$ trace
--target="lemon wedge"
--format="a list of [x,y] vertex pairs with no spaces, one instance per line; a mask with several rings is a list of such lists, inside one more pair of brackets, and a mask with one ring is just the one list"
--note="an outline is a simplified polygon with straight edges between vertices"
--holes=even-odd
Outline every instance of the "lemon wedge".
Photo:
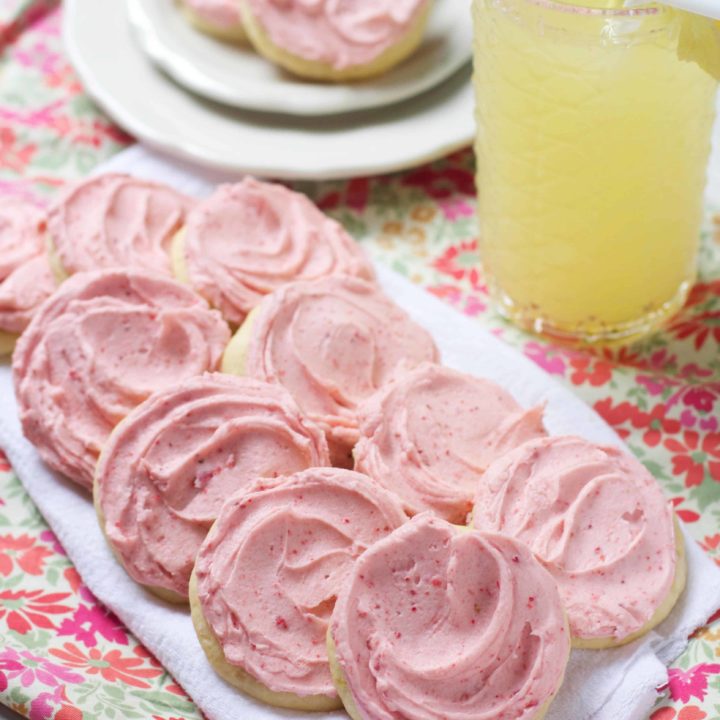
[[680,60],[694,62],[714,78],[720,82],[720,21],[709,21],[704,17],[687,12],[679,11],[680,29],[678,39],[678,56]]

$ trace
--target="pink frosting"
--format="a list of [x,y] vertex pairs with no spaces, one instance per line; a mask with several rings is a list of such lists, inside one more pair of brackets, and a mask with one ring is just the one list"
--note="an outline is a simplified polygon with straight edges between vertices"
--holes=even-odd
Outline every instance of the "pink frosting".
[[438,352],[430,335],[417,325],[373,284],[351,277],[331,276],[320,280],[288,284],[268,297],[255,318],[246,361],[246,374],[263,380],[281,384],[288,388],[302,409],[322,426],[328,435],[332,455],[337,462],[348,461],[348,453],[358,438],[357,406],[395,376],[424,361],[438,360]]
[[237,494],[226,503],[198,555],[196,569],[202,612],[222,647],[227,662],[239,666],[274,692],[336,697],[326,653],[326,633],[335,598],[346,581],[357,556],[406,520],[398,500],[363,475],[346,470],[318,468],[264,483],[248,491]]
[[175,281],[139,271],[106,270],[79,274],[65,282],[41,307],[18,342],[13,358],[13,373],[23,430],[49,466],[89,489],[99,451],[113,427],[152,392],[175,386],[184,379],[216,368],[229,338],[229,329],[216,311],[211,311],[202,299]]
[[101,455],[96,476],[100,504],[106,523],[106,535],[133,579],[143,584],[165,588],[185,597],[196,553],[225,499],[259,477],[272,477],[330,463],[324,433],[303,417],[287,390],[254,380],[218,374],[205,374],[153,395],[129,414],[112,434]]
[[276,46],[304,59],[323,63],[339,70],[368,64],[404,38],[425,8],[429,0],[247,0],[247,6],[253,17]]
[[240,0],[183,0],[188,7],[200,18],[205,22],[222,30],[242,23],[239,6]]
[[24,330],[38,306],[55,290],[56,285],[48,262],[44,244],[45,222],[45,213],[34,205],[14,199],[0,200],[0,331],[18,334]]
[[362,720],[531,720],[560,687],[569,655],[569,638],[560,597],[552,577],[520,542],[500,535],[464,530],[426,513],[418,516],[369,549],[356,563],[337,600],[331,628],[339,662]]
[[332,274],[345,274],[374,279],[370,263],[362,250],[338,223],[324,215],[307,197],[281,186],[247,178],[235,185],[222,185],[207,199],[199,203],[188,216],[185,237],[185,254],[190,284],[233,323],[241,323],[248,312],[258,304],[266,294],[293,280],[314,279]]
[[63,267],[69,273],[106,268],[129,267],[172,275],[168,252],[173,236],[183,223],[186,213],[194,201],[167,186],[121,174],[103,174],[85,180],[67,189],[51,209],[48,218],[48,230]]
[[528,440],[545,435],[542,420],[542,407],[524,411],[507,392],[492,382],[429,363],[422,365],[377,393],[360,408],[360,439],[354,451],[356,469],[369,475],[400,496],[409,514],[430,510],[452,522],[464,524],[472,505],[477,486],[489,464],[502,454]]
[[673,513],[658,484],[641,463],[616,448],[600,447],[577,437],[550,437],[530,442],[500,459],[489,468],[478,488],[473,516],[474,526],[513,536],[529,546],[555,578],[567,610],[573,635],[584,639],[603,638],[623,639],[646,625],[669,593],[676,570],[676,551]]

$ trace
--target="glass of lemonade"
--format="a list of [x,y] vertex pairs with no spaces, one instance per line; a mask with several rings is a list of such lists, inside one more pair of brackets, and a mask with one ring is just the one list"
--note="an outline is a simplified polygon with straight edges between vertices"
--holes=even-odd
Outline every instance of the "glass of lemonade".
[[584,5],[550,0],[473,0],[475,23],[475,78],[478,128],[476,144],[482,259],[489,290],[501,312],[525,327],[562,338],[601,342],[629,339],[653,329],[682,306],[695,275],[703,206],[703,197],[720,68],[720,34],[713,21],[654,4],[630,7],[610,6],[614,0],[585,0]]

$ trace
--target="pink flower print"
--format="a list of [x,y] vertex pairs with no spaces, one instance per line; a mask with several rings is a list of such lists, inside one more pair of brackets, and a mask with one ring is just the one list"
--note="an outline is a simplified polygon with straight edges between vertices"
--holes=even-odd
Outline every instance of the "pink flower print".
[[458,197],[452,197],[450,198],[439,200],[438,204],[445,217],[451,221],[455,221],[463,217],[473,217],[474,211],[471,205]]
[[684,392],[682,398],[683,404],[694,408],[703,413],[710,413],[713,409],[716,400],[719,394],[720,388],[699,386],[690,388]]
[[80,605],[71,619],[64,619],[56,633],[60,636],[72,636],[87,647],[95,647],[97,643],[96,633],[109,641],[124,645],[128,645],[128,639],[120,622],[115,615],[98,604],[90,606]]
[[691,428],[695,425],[697,421],[696,416],[689,410],[687,409],[683,411],[680,417],[680,421],[683,427]]
[[30,705],[29,720],[51,720],[55,712],[55,706],[60,705],[63,701],[63,686],[57,686],[53,692],[43,692],[39,694],[32,700]]
[[663,383],[650,376],[642,375],[638,375],[635,380],[646,389],[650,395],[655,396],[661,394],[664,388]]
[[49,661],[28,651],[18,652],[12,648],[6,648],[0,655],[0,669],[6,668],[8,680],[18,680],[23,687],[28,687],[35,682],[56,688],[60,682],[69,683],[79,683],[83,681],[83,676],[55,663]]
[[465,307],[463,311],[465,314],[471,317],[475,317],[485,311],[487,306],[480,298],[474,295],[469,295],[466,299]]
[[66,553],[56,536],[51,530],[47,529],[40,533],[40,539],[50,545],[55,553],[66,557]]
[[692,697],[703,701],[707,692],[708,682],[707,678],[708,674],[720,673],[720,664],[702,663],[686,671],[675,668],[671,668],[668,673],[669,681],[669,692],[672,699],[678,701],[685,703],[689,702]]
[[566,364],[562,357],[556,354],[548,347],[536,342],[528,342],[525,347],[525,355],[550,374],[560,375],[564,375],[566,368]]

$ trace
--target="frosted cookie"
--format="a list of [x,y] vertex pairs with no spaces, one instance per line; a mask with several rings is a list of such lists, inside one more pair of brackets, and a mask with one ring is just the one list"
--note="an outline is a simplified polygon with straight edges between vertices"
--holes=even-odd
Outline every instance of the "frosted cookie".
[[275,706],[305,710],[327,710],[342,707],[331,678],[325,640],[329,620],[337,594],[346,583],[356,557],[406,520],[398,500],[366,477],[348,470],[315,468],[284,478],[262,481],[254,488],[235,495],[225,504],[199,552],[191,585],[191,613],[200,642],[213,667],[225,680],[254,697]]
[[238,378],[211,372],[150,396],[118,424],[102,450],[95,477],[95,504],[108,541],[132,578],[167,598],[187,602],[189,579],[198,549],[226,498],[259,478],[283,475],[330,463],[324,433],[301,414],[299,409],[285,389],[247,378]]
[[541,720],[563,681],[570,650],[569,629],[554,580],[523,544],[503,536],[460,528],[425,512],[374,545],[359,558],[339,594],[331,620],[328,645],[333,676],[341,698],[352,720],[478,720]]
[[525,410],[505,391],[493,382],[429,363],[420,366],[379,391],[360,407],[360,439],[354,450],[355,469],[367,474],[400,496],[407,512],[413,514],[429,510],[451,522],[464,525],[471,509],[477,486],[489,464],[498,457],[528,440],[545,435],[541,407]]
[[50,210],[48,217],[48,232],[49,250],[57,276],[62,279],[77,272],[109,268],[127,267],[172,276],[169,253],[173,236],[184,222],[186,213],[195,201],[167,186],[122,174],[109,173],[91,177],[67,188],[62,193]]
[[373,270],[362,249],[345,231],[340,224],[324,215],[307,197],[279,185],[247,178],[236,184],[222,185],[208,198],[198,203],[188,215],[186,226],[177,236],[173,246],[173,262],[175,274],[220,310],[228,321],[239,325],[264,296],[286,283],[296,280],[311,280],[333,274],[345,274],[373,280]]
[[507,454],[489,468],[478,487],[473,515],[473,526],[513,536],[527,545],[555,578],[567,611],[575,647],[600,648],[627,643],[648,632],[668,615],[685,586],[686,572],[683,541],[669,503],[656,481],[640,462],[616,448],[601,447],[580,438],[567,436],[537,439]]
[[184,379],[217,368],[230,332],[217,311],[210,310],[202,299],[175,281],[140,271],[109,270],[78,274],[65,282],[41,307],[18,342],[13,358],[14,383],[24,435],[35,445],[45,463],[90,490],[98,454],[113,427],[135,407],[153,392],[177,386]]
[[317,80],[334,81],[356,80],[382,74],[412,54],[421,42],[431,6],[430,0],[240,0],[246,33],[258,52],[275,63],[297,75]]
[[239,0],[179,0],[182,11],[188,19],[198,30],[222,40],[230,42],[243,43],[247,40],[240,11]]
[[33,204],[15,199],[2,199],[0,203],[0,356],[11,353],[17,338],[29,324],[31,317],[44,300],[54,292],[56,284],[48,262],[44,241],[46,222],[46,214]]
[[350,451],[358,438],[357,406],[395,376],[425,361],[437,361],[438,353],[431,337],[373,284],[355,278],[332,276],[320,280],[288,284],[267,297],[248,318],[230,343],[223,360],[223,371],[235,374],[242,374],[285,386],[303,410],[326,431],[334,464],[351,465]]

